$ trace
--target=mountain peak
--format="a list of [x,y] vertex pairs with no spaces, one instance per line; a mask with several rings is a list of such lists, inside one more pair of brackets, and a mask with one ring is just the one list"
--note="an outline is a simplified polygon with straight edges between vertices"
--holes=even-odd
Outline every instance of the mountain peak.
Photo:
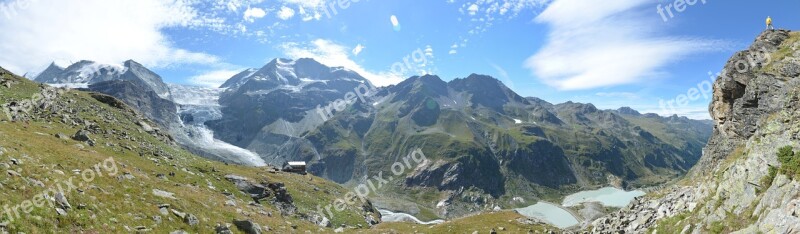
[[589,103],[583,104],[585,103],[571,102],[573,101],[568,101],[566,102],[561,104],[555,105],[561,109],[566,110],[571,110],[576,113],[586,114],[587,113],[593,113],[598,111],[598,110],[593,104]]
[[143,65],[131,59],[124,61],[123,64],[126,67],[136,66],[143,67]]
[[52,62],[46,69],[37,75],[34,79],[36,81],[41,82],[45,82],[51,77],[53,77],[64,72],[64,68],[63,68],[59,66],[54,62]]
[[637,116],[641,115],[641,113],[629,107],[622,107],[618,109],[617,112],[622,113],[620,114],[633,115]]
[[491,76],[487,75],[480,74],[474,73],[471,73],[466,79],[486,80],[500,81],[495,78]]
[[60,66],[55,63],[55,61],[54,61],[47,67],[49,68],[51,67],[63,69],[64,68]]

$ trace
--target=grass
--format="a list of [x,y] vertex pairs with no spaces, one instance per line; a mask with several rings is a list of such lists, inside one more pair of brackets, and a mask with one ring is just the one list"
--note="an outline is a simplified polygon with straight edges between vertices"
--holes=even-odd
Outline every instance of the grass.
[[[659,221],[656,227],[652,228],[648,233],[654,233],[652,232],[661,233],[681,233],[686,224],[687,223],[683,223],[691,216],[687,213],[682,213],[672,217],[664,219]],[[690,234],[694,227],[688,231]]]
[[760,181],[760,187],[761,188],[757,189],[757,194],[759,194],[765,191],[770,188],[779,170],[775,167],[770,165],[768,169],[768,174],[763,177]]
[[779,50],[770,55],[771,62],[760,70],[766,72],[774,72],[776,68],[775,66],[776,62],[783,61],[785,58],[790,57],[797,51],[792,48],[792,45],[800,40],[800,32],[791,32],[789,38],[783,41],[781,45]]
[[[55,138],[56,134],[72,135],[84,125],[73,126],[61,123],[60,113],[28,122],[0,122],[0,145],[5,151],[0,157],[0,161],[22,176],[1,177],[0,181],[2,204],[12,208],[71,178],[80,190],[67,190],[65,195],[74,208],[85,203],[86,209],[71,209],[66,216],[57,215],[52,204],[34,208],[10,222],[8,215],[0,218],[9,222],[8,231],[29,233],[66,232],[111,233],[130,232],[130,228],[144,226],[158,233],[180,230],[203,233],[211,230],[219,223],[230,223],[234,220],[248,219],[279,232],[297,231],[332,232],[332,229],[322,229],[296,215],[282,217],[276,208],[265,202],[263,209],[247,205],[252,199],[238,191],[233,184],[224,179],[224,175],[235,174],[247,177],[255,181],[280,182],[285,184],[300,213],[310,213],[344,195],[348,190],[332,182],[317,177],[283,173],[268,173],[266,168],[230,165],[201,158],[142,131],[135,123],[141,119],[129,110],[122,110],[100,103],[85,92],[70,91],[60,98],[71,109],[80,111],[79,116],[84,120],[96,123],[102,132],[127,132],[131,139],[125,139],[116,134],[90,136],[98,143],[94,147],[69,139]],[[2,78],[16,80],[11,89],[0,87],[0,100],[7,102],[30,97],[40,89],[38,84],[7,74]],[[360,206],[353,206],[339,212],[333,212],[332,225],[366,226]],[[110,158],[114,160],[118,173],[114,174],[109,171],[89,181],[83,181],[79,175],[73,175],[72,170],[88,170]],[[157,204],[170,204],[172,209],[196,215],[201,220],[198,226],[189,226],[171,214],[161,216]],[[153,195],[153,188],[174,193],[175,200]],[[234,194],[237,207],[224,206],[228,199],[222,191],[228,191]],[[165,180],[159,179],[156,175],[176,173]],[[123,173],[130,173],[135,179],[119,179]],[[46,187],[33,186],[32,180],[41,181]],[[159,225],[151,217],[160,215],[163,221]],[[22,161],[21,165],[12,165],[11,158]],[[154,155],[160,148],[167,157]]]

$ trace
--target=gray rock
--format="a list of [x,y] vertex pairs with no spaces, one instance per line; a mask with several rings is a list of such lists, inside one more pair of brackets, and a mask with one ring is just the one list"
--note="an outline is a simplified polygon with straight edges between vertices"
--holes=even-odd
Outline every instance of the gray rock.
[[65,216],[67,215],[67,211],[63,210],[65,209],[58,208],[54,208],[56,209],[56,213],[61,216]]
[[73,135],[72,139],[79,141],[85,142],[91,140],[90,135],[89,137],[90,133],[88,131],[84,130],[79,130]]
[[21,174],[13,170],[7,170],[7,174],[12,177],[21,177]]
[[168,204],[162,204],[158,206],[159,208],[159,212],[163,215],[168,215],[169,213],[169,209],[170,205]]
[[45,184],[42,182],[38,180],[31,178],[26,179],[28,180],[29,184],[33,185],[34,186],[41,187],[45,187]]
[[142,127],[142,129],[146,132],[151,133],[155,131],[154,128],[150,126],[150,125],[143,121],[139,121],[141,122],[138,122],[138,125]]
[[193,226],[198,225],[200,221],[199,220],[197,217],[192,214],[188,214],[188,212],[184,217],[183,219],[184,223],[189,224],[187,225]]
[[225,202],[225,206],[236,206],[236,202],[233,200],[228,200]]
[[56,133],[55,136],[57,138],[64,140],[69,140],[70,138],[65,134],[60,133]]
[[63,209],[71,209],[72,207],[64,195],[60,192],[59,192],[54,195],[54,200],[57,206]]
[[241,231],[247,234],[261,234],[262,230],[261,228],[258,224],[253,222],[249,220],[245,220],[237,221],[239,220],[234,220],[233,222],[236,227]]
[[317,224],[321,227],[331,227],[332,225],[330,221],[327,217],[322,217],[322,220]]
[[153,192],[153,195],[160,197],[172,199],[177,199],[174,197],[174,193],[168,192],[161,190],[157,189],[153,189],[152,194]]
[[223,224],[218,224],[215,228],[215,232],[218,234],[233,234],[233,233],[230,229],[228,224],[222,225]]
[[800,76],[800,60],[796,60],[796,61],[784,63],[782,67],[780,69],[781,74],[787,77],[796,77]]
[[170,232],[170,234],[189,234],[188,232],[181,230],[178,230]]
[[176,216],[182,219],[185,219],[186,215],[186,213],[178,211],[179,210],[171,209],[171,212]]

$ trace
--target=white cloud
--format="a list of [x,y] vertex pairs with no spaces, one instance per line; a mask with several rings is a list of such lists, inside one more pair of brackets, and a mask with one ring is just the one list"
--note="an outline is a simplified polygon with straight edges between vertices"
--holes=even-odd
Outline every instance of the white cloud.
[[395,15],[391,15],[390,17],[390,21],[392,25],[394,30],[396,31],[400,31],[401,27],[398,19]]
[[[332,9],[326,8],[326,0],[279,0],[282,2],[290,4],[297,6],[299,15],[303,21],[320,20],[325,13],[329,17],[333,17],[334,13]],[[340,10],[339,8],[335,10]]]
[[358,44],[354,49],[353,47],[352,53],[356,56],[358,56],[366,47],[360,44]]
[[226,81],[235,75],[241,72],[241,70],[230,70],[225,69],[221,70],[211,71],[205,73],[194,76],[189,78],[188,82],[194,85],[200,86],[211,87],[215,88],[220,86]]
[[[528,12],[537,10],[553,0],[478,0],[468,1],[459,6],[459,12],[463,15],[469,18],[470,25],[469,34],[478,34],[484,32],[489,28],[493,26],[495,21],[499,19],[513,19],[523,12]],[[462,21],[461,16],[457,20]],[[449,4],[455,1],[448,1]],[[596,3],[599,5],[604,3]]]
[[52,61],[67,63],[85,59],[112,64],[132,59],[151,67],[160,67],[176,64],[198,63],[205,64],[218,63],[218,58],[207,54],[176,48],[161,31],[165,28],[195,26],[206,23],[191,6],[183,1],[137,0],[118,1],[96,0],[66,1],[54,0],[30,1],[26,8],[19,7],[14,14],[10,14],[11,19],[0,19],[0,27],[5,33],[0,34],[0,65],[16,73],[39,72]]
[[340,66],[355,71],[369,80],[376,86],[387,86],[392,84],[396,84],[402,81],[403,77],[399,74],[394,74],[390,72],[380,72],[368,71],[349,57],[349,49],[344,46],[340,45],[328,40],[322,39],[317,39],[307,44],[293,43],[284,43],[278,47],[289,57],[294,59],[303,58],[312,58],[328,66]]
[[667,37],[656,36],[651,23],[661,23],[654,21],[649,21],[638,12],[641,6],[649,6],[649,0],[605,1],[601,3],[579,0],[557,0],[536,18],[535,22],[547,24],[551,27],[546,43],[543,48],[525,62],[525,66],[546,84],[562,90],[579,90],[633,83],[662,74],[661,69],[668,64],[687,55],[703,50],[712,50],[718,42],[699,39]]
[[292,18],[295,14],[295,11],[291,8],[284,6],[283,5],[279,11],[278,10],[277,17],[283,20],[287,20]]
[[453,54],[457,54],[457,50],[453,49],[452,49],[447,53],[452,55]]
[[322,15],[317,11],[310,12],[307,12],[303,6],[299,6],[299,10],[298,12],[301,17],[302,21],[307,21],[314,20],[314,19],[318,20],[320,19]]
[[425,50],[424,51],[425,55],[429,57],[434,57],[433,50],[431,46],[429,45],[427,45]]
[[322,7],[325,5],[325,0],[279,0],[286,3],[288,3],[295,4],[305,8],[309,8],[314,9]]
[[263,18],[266,14],[266,13],[263,9],[259,8],[248,8],[244,13],[244,20],[250,22],[254,22],[255,19]]
[[475,16],[479,9],[479,6],[477,4],[474,4],[470,5],[467,9],[467,10],[470,16],[471,15]]

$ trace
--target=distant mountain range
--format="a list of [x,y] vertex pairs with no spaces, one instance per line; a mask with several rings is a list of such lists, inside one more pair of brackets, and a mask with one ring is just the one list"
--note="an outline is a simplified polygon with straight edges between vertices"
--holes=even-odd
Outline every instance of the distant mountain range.
[[515,198],[534,200],[552,198],[583,188],[611,184],[624,187],[640,187],[664,182],[682,175],[700,159],[701,151],[711,134],[712,122],[693,120],[683,117],[663,117],[653,114],[641,114],[633,109],[601,110],[590,104],[572,103],[552,104],[534,97],[522,97],[493,77],[475,74],[447,82],[433,75],[411,77],[396,85],[374,89],[367,79],[353,71],[340,67],[328,67],[312,59],[275,59],[259,69],[247,69],[234,76],[217,89],[211,89],[164,84],[159,76],[133,61],[127,61],[122,68],[83,61],[64,68],[52,65],[35,78],[45,83],[79,86],[116,96],[172,131],[180,143],[195,152],[213,159],[240,163],[280,165],[289,160],[309,161],[311,173],[345,184],[359,183],[381,172],[391,171],[392,163],[419,147],[431,161],[404,175],[384,192],[395,199],[377,202],[383,206],[405,206],[400,204],[413,204],[443,217],[456,216],[498,206],[507,206]]

